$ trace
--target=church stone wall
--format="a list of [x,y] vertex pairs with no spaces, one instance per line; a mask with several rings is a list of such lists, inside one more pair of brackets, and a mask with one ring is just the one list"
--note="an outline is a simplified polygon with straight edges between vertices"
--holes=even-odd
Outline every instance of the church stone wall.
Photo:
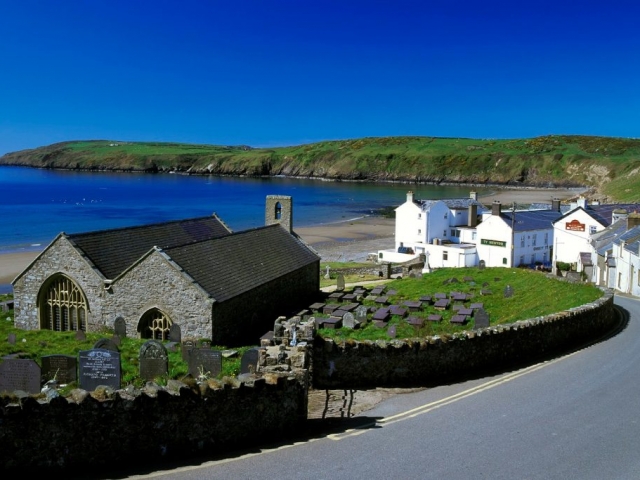
[[82,290],[86,296],[89,312],[87,318],[87,330],[92,331],[99,330],[102,326],[101,322],[103,313],[102,308],[105,294],[103,279],[92,267],[86,259],[82,258],[65,237],[60,237],[46,250],[35,261],[31,268],[19,278],[13,286],[15,303],[15,326],[27,330],[39,329],[38,308],[38,294],[44,282],[54,274],[63,273],[74,281]]
[[319,290],[319,261],[260,286],[234,298],[221,303],[213,304],[213,343],[217,345],[229,345],[254,344],[259,342],[259,338],[273,328],[274,320],[281,315],[290,315],[294,309],[300,310],[313,301]]
[[138,323],[143,314],[153,308],[157,308],[167,315],[173,323],[179,325],[182,337],[211,338],[211,306],[213,302],[203,290],[184,277],[182,273],[159,252],[153,252],[113,284],[105,305],[103,322],[108,328],[113,328],[115,319],[120,316],[124,317],[127,327],[127,336],[138,337]]

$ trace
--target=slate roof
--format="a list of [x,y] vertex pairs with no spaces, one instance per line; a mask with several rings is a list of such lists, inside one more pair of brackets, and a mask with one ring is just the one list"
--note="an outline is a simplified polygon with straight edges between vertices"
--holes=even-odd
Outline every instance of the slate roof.
[[314,262],[320,262],[320,257],[294,234],[290,234],[287,230],[278,224],[274,224],[231,234],[227,236],[186,245],[164,249],[164,252],[218,302],[224,301],[304,267]]
[[527,231],[547,229],[553,228],[552,223],[557,219],[562,216],[562,213],[554,210],[534,210],[510,211],[502,210],[500,217],[510,226],[513,225],[514,231]]
[[107,279],[114,279],[153,247],[165,248],[231,235],[231,231],[216,215],[203,217],[139,226],[89,232],[85,233],[65,235],[98,269]]
[[605,227],[611,225],[613,218],[613,212],[616,210],[626,210],[628,214],[635,212],[640,212],[640,204],[634,203],[629,204],[609,204],[587,205],[586,208],[578,207],[571,210],[567,211],[563,217],[568,215],[580,208]]
[[459,209],[468,209],[472,205],[476,205],[481,208],[485,208],[482,203],[469,197],[470,198],[451,198],[447,199],[427,200],[420,200],[416,202],[420,207],[423,211],[427,211],[435,204],[439,202],[443,202],[448,208],[452,210]]
[[591,240],[591,244],[599,256],[604,256],[606,252],[611,251],[614,241],[625,232],[627,231],[627,223],[626,219],[621,219],[603,229],[603,230],[592,235]]
[[625,243],[623,248],[628,251],[636,255],[636,256],[640,255],[640,226],[635,226],[630,229],[618,237],[613,243],[620,244],[623,240]]

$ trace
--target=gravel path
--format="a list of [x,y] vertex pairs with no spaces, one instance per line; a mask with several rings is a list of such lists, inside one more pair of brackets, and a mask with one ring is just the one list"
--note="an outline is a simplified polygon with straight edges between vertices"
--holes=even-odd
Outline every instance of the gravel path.
[[325,242],[312,245],[312,248],[317,251],[324,262],[366,262],[370,253],[375,253],[379,250],[389,249],[394,248],[395,244],[394,236],[393,237],[378,238],[363,240],[355,240],[332,242]]

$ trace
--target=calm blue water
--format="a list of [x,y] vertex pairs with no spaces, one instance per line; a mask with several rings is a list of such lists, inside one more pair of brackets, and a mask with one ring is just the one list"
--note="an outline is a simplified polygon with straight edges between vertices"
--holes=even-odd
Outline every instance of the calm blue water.
[[[375,210],[387,206],[397,206],[404,202],[407,190],[413,190],[418,198],[444,198],[469,196],[470,188],[406,184],[335,182],[282,178],[237,178],[165,174],[99,173],[56,171],[17,167],[0,167],[0,210],[3,226],[0,230],[0,253],[43,249],[61,232],[73,233],[160,222],[170,220],[209,215],[215,212],[234,231],[264,225],[264,205],[266,195],[288,195],[293,196],[294,228],[342,221],[370,214]],[[474,189],[481,195],[487,189]]]

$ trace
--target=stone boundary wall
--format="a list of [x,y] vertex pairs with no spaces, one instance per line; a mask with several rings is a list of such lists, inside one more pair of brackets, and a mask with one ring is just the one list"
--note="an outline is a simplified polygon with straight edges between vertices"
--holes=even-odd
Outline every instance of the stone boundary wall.
[[[383,263],[381,264],[376,264],[369,266],[365,267],[343,268],[335,268],[331,270],[330,274],[336,274],[340,273],[344,275],[370,275],[379,276],[379,272],[382,272],[382,277],[387,279],[391,277],[392,269],[392,264],[388,263]],[[323,274],[321,271],[321,277]]]
[[317,389],[366,389],[380,387],[422,387],[490,370],[502,366],[534,361],[594,339],[610,331],[618,320],[613,301],[613,292],[607,291],[599,300],[573,309],[542,317],[448,335],[416,339],[384,341],[335,341],[331,339],[316,338],[313,351],[312,386]]
[[147,466],[167,460],[182,459],[199,455],[215,455],[235,448],[264,445],[266,438],[270,441],[287,438],[304,427],[307,416],[307,391],[305,385],[293,376],[272,374],[249,381],[215,385],[213,389],[208,383],[190,386],[178,381],[170,381],[166,388],[150,383],[142,390],[127,389],[116,391],[102,387],[91,393],[77,389],[68,397],[56,396],[48,401],[26,395],[0,397],[0,468],[22,474],[29,470],[45,469],[50,474],[57,469],[94,473],[105,467],[112,469],[138,464]]

